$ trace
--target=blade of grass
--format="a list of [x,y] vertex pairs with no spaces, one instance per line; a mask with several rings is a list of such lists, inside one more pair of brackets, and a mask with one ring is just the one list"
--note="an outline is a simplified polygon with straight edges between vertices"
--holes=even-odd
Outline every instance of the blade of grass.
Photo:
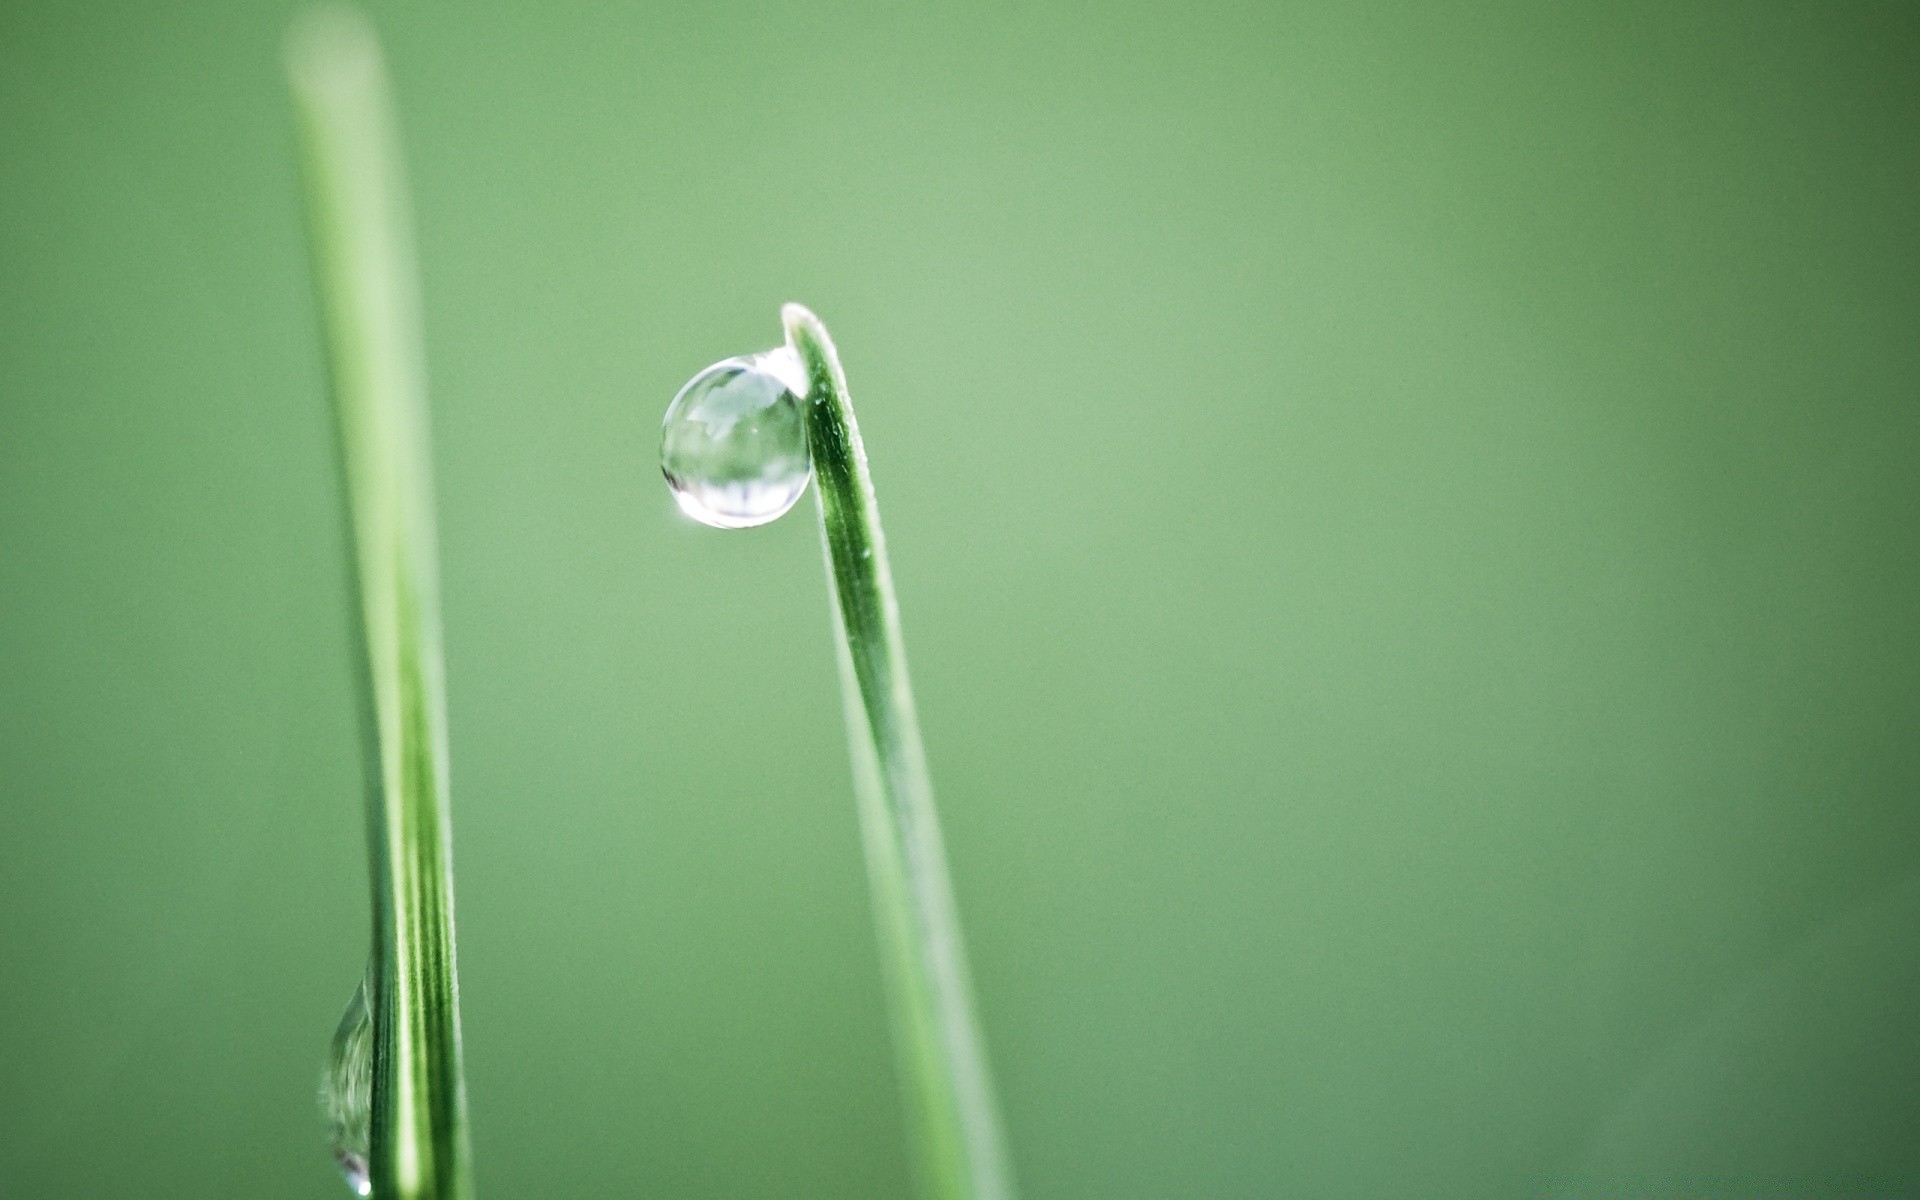
[[305,17],[289,35],[288,68],[300,138],[316,292],[325,335],[360,601],[357,625],[365,655],[370,772],[368,815],[373,902],[373,945],[368,978],[373,1027],[369,1173],[378,1200],[464,1200],[471,1192],[456,980],[444,685],[418,298],[410,226],[391,100],[377,39],[363,17],[328,9]]
[[835,346],[816,315],[792,303],[781,311],[787,336],[807,375],[808,429],[824,541],[857,803],[889,992],[893,1031],[922,1191],[931,1200],[1012,1200],[1013,1188],[991,1080],[974,1010],[964,951],[907,671],[897,603],[866,457]]

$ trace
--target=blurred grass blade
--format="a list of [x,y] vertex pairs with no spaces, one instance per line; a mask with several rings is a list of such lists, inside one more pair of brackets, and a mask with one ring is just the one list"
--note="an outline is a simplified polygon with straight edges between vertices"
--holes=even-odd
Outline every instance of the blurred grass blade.
[[300,137],[316,289],[324,328],[351,525],[371,724],[369,822],[374,924],[368,995],[373,1027],[370,1150],[371,1193],[380,1200],[459,1199],[471,1194],[457,1001],[443,671],[418,298],[407,206],[388,84],[376,36],[361,16],[328,9],[305,16],[289,35],[289,72]]
[[857,801],[887,980],[894,1033],[922,1191],[931,1200],[1011,1200],[1013,1189],[993,1089],[974,1010],[963,947],[905,662],[897,605],[867,462],[836,350],[819,318],[800,305],[787,305],[782,311],[787,336],[808,377],[808,432],[823,531]]

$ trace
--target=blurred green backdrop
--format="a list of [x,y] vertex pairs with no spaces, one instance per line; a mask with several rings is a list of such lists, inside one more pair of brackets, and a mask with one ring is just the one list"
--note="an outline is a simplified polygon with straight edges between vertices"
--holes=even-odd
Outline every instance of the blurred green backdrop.
[[[445,579],[465,1017],[480,1192],[487,1197],[900,1197],[908,1180],[865,900],[812,507],[763,531],[721,535],[679,517],[656,473],[657,421],[678,384],[708,361],[774,344],[780,301],[813,305],[839,339],[875,463],[957,883],[1020,1175],[1030,1198],[1920,1194],[1920,15],[1897,5],[743,4],[381,6],[411,161],[424,275]],[[365,955],[366,882],[338,494],[279,59],[286,4],[0,6],[0,1196],[338,1196],[314,1104],[319,1060]]]

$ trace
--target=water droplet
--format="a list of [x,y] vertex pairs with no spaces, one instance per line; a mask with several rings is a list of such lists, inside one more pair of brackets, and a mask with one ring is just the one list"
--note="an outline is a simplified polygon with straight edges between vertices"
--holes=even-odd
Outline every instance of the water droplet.
[[367,982],[363,980],[351,999],[335,1033],[321,1088],[321,1101],[328,1123],[330,1144],[337,1163],[349,1186],[360,1196],[369,1196],[372,1190],[369,1170],[372,1075],[372,1016],[367,997]]
[[792,509],[811,477],[804,406],[805,377],[796,356],[786,347],[751,357],[727,359],[698,373],[675,396],[664,417],[661,447],[662,471],[683,511],[706,524],[722,528],[746,528],[770,522]]

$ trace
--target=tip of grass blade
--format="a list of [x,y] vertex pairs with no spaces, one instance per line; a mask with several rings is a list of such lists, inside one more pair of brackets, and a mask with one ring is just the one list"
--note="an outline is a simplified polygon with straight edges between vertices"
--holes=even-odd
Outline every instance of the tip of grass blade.
[[787,303],[782,306],[781,313],[782,323],[790,343],[797,343],[803,330],[817,340],[824,331],[820,320],[809,308],[797,303]]
[[323,5],[300,13],[290,24],[283,49],[288,72],[295,88],[311,99],[357,93],[377,85],[383,74],[382,57],[377,36],[370,21],[358,10],[342,5]]

